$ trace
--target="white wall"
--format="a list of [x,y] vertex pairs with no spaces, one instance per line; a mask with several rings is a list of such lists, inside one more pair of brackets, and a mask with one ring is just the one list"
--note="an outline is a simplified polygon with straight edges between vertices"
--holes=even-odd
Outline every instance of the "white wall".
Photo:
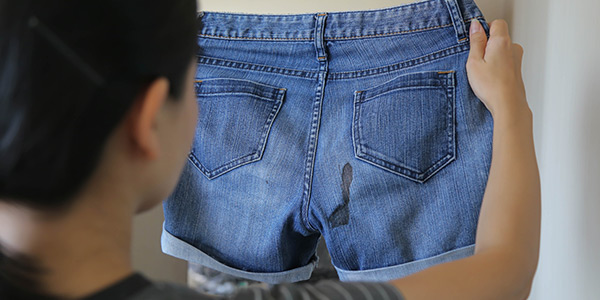
[[[543,3],[547,8],[547,21],[545,25],[529,22],[541,32],[546,31],[545,76],[542,103],[537,114],[542,115],[542,122],[539,126],[544,141],[539,146],[542,183],[543,209],[542,244],[540,266],[531,299],[600,299],[600,202],[600,119],[598,115],[600,111],[600,81],[597,75],[600,64],[600,24],[599,20],[600,4],[597,0],[564,1],[551,0]],[[526,12],[520,12],[518,18],[524,20],[528,19]],[[530,69],[529,78],[537,75],[535,69]]]
[[[535,137],[542,182],[542,235],[539,267],[530,300],[574,299],[600,299],[600,98],[600,21],[600,0],[476,0],[489,21],[502,17],[509,21],[513,39],[525,47],[524,74],[530,105],[534,114]],[[185,263],[160,253],[159,241],[162,212],[158,208],[136,220],[134,236],[134,266],[154,278],[185,282]],[[322,1],[333,10],[346,10],[347,0]],[[369,1],[373,7],[390,4],[389,0]],[[298,6],[290,6],[289,12],[302,11]]]
[[600,2],[596,0],[565,1],[561,0],[477,0],[488,19],[503,17],[509,21],[514,41],[523,45],[525,49],[524,66],[524,77],[527,89],[529,102],[534,114],[535,137],[542,184],[542,234],[539,266],[530,300],[576,299],[600,299],[600,194],[600,90],[600,80],[597,75],[600,65]]

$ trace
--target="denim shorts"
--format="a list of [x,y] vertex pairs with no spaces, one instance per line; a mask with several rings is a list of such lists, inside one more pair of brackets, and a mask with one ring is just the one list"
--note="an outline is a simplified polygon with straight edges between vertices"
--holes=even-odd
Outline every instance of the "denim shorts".
[[291,15],[262,15],[204,12],[199,14],[196,94],[199,112],[195,139],[183,172],[175,190],[164,203],[165,219],[162,236],[162,250],[167,254],[237,276],[270,283],[297,281],[309,278],[318,258],[315,253],[318,240],[324,238],[340,279],[346,281],[382,281],[403,277],[433,265],[473,255],[477,222],[491,163],[493,122],[491,115],[469,87],[465,66],[470,48],[468,34],[471,21],[478,18],[489,35],[489,27],[473,0],[427,0],[396,7],[378,10]]

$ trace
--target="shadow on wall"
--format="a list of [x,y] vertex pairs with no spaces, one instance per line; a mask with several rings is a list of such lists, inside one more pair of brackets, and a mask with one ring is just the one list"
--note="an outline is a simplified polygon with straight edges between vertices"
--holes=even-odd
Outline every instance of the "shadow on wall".
[[579,232],[573,233],[580,235],[580,241],[587,241],[586,245],[578,249],[584,259],[578,260],[582,274],[588,274],[584,277],[584,281],[581,285],[592,289],[598,285],[598,276],[600,268],[600,256],[598,255],[600,247],[600,227],[598,215],[600,211],[600,160],[598,156],[600,152],[600,120],[597,116],[600,112],[600,102],[598,98],[600,91],[597,78],[594,74],[596,70],[590,66],[588,75],[582,76],[587,81],[581,86],[585,89],[582,93],[583,99],[586,99],[582,106],[583,111],[578,125],[579,131],[573,134],[578,134],[579,145],[573,145],[577,150],[573,153],[579,156],[577,162],[581,165],[576,169],[584,172],[577,177],[582,179],[580,186],[581,190],[580,209],[580,224],[575,228],[581,228]]
[[[521,1],[507,0],[504,6],[506,10],[505,17],[509,24],[513,41],[520,44],[524,47],[523,76],[525,82],[529,104],[534,114],[534,133],[536,146],[536,150],[543,144],[544,104],[547,77],[548,35],[548,22],[549,4],[547,0],[535,0]],[[538,159],[541,153],[538,150]]]

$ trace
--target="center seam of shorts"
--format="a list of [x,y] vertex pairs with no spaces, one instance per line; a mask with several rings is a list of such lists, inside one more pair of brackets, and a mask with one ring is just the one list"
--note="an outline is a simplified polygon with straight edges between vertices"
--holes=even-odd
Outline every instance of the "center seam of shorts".
[[304,185],[301,204],[302,205],[301,218],[306,229],[313,232],[319,232],[310,222],[308,217],[311,197],[312,182],[314,169],[314,162],[316,154],[322,109],[322,103],[324,96],[324,90],[328,72],[328,56],[324,36],[325,21],[327,17],[327,13],[320,13],[315,15],[315,26],[314,37],[316,61],[319,67],[317,78],[317,84],[313,108],[310,133],[305,168]]

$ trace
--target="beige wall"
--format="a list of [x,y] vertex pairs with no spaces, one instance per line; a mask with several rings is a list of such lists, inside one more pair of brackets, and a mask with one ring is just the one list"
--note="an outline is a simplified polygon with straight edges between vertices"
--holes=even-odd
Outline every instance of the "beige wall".
[[160,238],[162,227],[163,217],[162,206],[159,205],[150,211],[136,217],[134,221],[133,244],[132,249],[133,265],[135,269],[140,271],[152,279],[157,280],[173,282],[182,284],[186,284],[187,262],[163,254],[160,248]]

